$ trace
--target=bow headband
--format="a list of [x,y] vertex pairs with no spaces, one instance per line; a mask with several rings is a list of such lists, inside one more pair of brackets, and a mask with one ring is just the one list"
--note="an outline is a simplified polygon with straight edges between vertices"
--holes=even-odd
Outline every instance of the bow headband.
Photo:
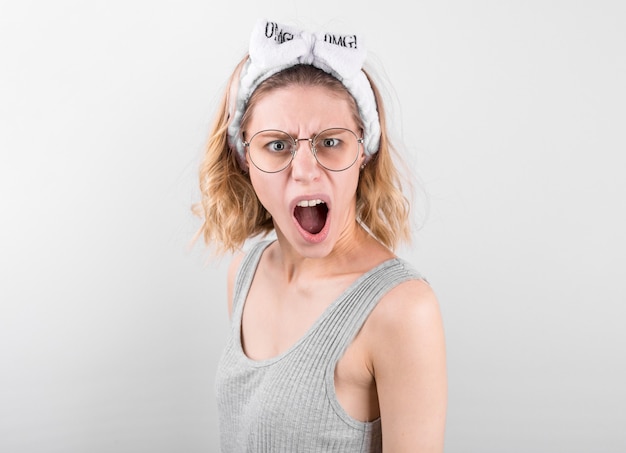
[[240,73],[238,87],[232,86],[231,90],[238,89],[231,93],[231,121],[228,128],[229,145],[236,150],[242,160],[245,153],[240,130],[241,120],[249,98],[260,83],[272,75],[290,67],[300,64],[312,65],[334,76],[343,84],[356,101],[360,116],[364,124],[364,152],[369,158],[378,151],[380,136],[380,126],[375,97],[368,79],[362,69],[366,55],[366,51],[358,35],[340,35],[329,33],[311,33],[262,19],[257,22],[250,39],[249,56]]

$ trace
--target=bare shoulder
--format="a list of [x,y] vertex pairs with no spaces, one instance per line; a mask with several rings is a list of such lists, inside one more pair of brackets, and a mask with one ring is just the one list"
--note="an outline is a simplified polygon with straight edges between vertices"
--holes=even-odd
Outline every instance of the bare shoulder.
[[242,261],[245,255],[245,251],[240,251],[235,253],[230,262],[228,269],[228,276],[229,282],[234,282],[235,277]]
[[432,323],[438,324],[442,322],[438,298],[432,288],[425,280],[414,279],[402,283],[393,288],[381,299],[368,322],[374,327],[383,331],[400,329],[409,327],[412,329],[419,325],[428,325]]
[[371,314],[364,327],[373,368],[378,368],[376,373],[380,376],[384,374],[386,370],[393,370],[402,362],[409,361],[413,363],[417,360],[424,360],[428,362],[444,360],[445,345],[443,321],[439,301],[432,287],[424,280],[409,280],[398,285],[389,291],[379,302]]
[[432,287],[424,280],[409,280],[398,285],[388,292],[379,302],[366,324],[368,328],[373,361],[381,365],[391,369],[395,367],[396,363],[389,363],[389,360],[413,360],[420,356],[425,359],[429,355],[428,362],[438,355],[443,357],[445,346],[443,321],[439,301]]

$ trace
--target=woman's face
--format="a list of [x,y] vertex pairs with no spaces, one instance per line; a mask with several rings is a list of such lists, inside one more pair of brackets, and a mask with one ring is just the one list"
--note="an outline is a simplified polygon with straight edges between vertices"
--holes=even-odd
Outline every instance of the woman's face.
[[[259,200],[272,216],[277,235],[282,244],[291,246],[302,257],[320,258],[328,255],[338,242],[348,244],[357,227],[355,219],[356,192],[360,169],[364,156],[360,144],[358,158],[352,166],[340,173],[327,170],[318,164],[307,140],[303,140],[298,143],[297,153],[288,167],[277,173],[266,173],[258,169],[250,160],[250,155],[246,153],[251,181]],[[276,129],[287,132],[294,138],[309,138],[328,128],[347,128],[362,137],[353,116],[350,102],[344,97],[323,87],[293,86],[274,90],[266,94],[254,105],[250,119],[246,127],[246,140],[261,130]]]

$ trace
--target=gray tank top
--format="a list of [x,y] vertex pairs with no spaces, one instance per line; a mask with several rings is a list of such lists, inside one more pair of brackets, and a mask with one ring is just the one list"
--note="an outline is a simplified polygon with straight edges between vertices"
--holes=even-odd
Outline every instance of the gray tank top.
[[421,278],[409,264],[398,258],[388,260],[361,276],[330,305],[297,343],[276,357],[259,361],[249,359],[243,351],[241,340],[241,321],[244,304],[262,253],[272,241],[263,241],[253,246],[243,259],[235,281],[231,332],[219,363],[216,378],[216,386],[220,436],[222,453],[266,452],[271,453],[323,453],[382,452],[381,419],[370,422],[359,421],[349,416],[338,403],[334,386],[334,371],[337,363],[353,340],[376,304],[386,292],[404,281]]

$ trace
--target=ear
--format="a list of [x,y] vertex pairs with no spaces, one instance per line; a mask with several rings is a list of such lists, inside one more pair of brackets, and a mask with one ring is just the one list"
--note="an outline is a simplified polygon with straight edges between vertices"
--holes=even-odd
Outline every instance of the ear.
[[371,158],[363,153],[362,153],[359,159],[360,161],[360,170],[362,171],[366,166],[370,160]]

